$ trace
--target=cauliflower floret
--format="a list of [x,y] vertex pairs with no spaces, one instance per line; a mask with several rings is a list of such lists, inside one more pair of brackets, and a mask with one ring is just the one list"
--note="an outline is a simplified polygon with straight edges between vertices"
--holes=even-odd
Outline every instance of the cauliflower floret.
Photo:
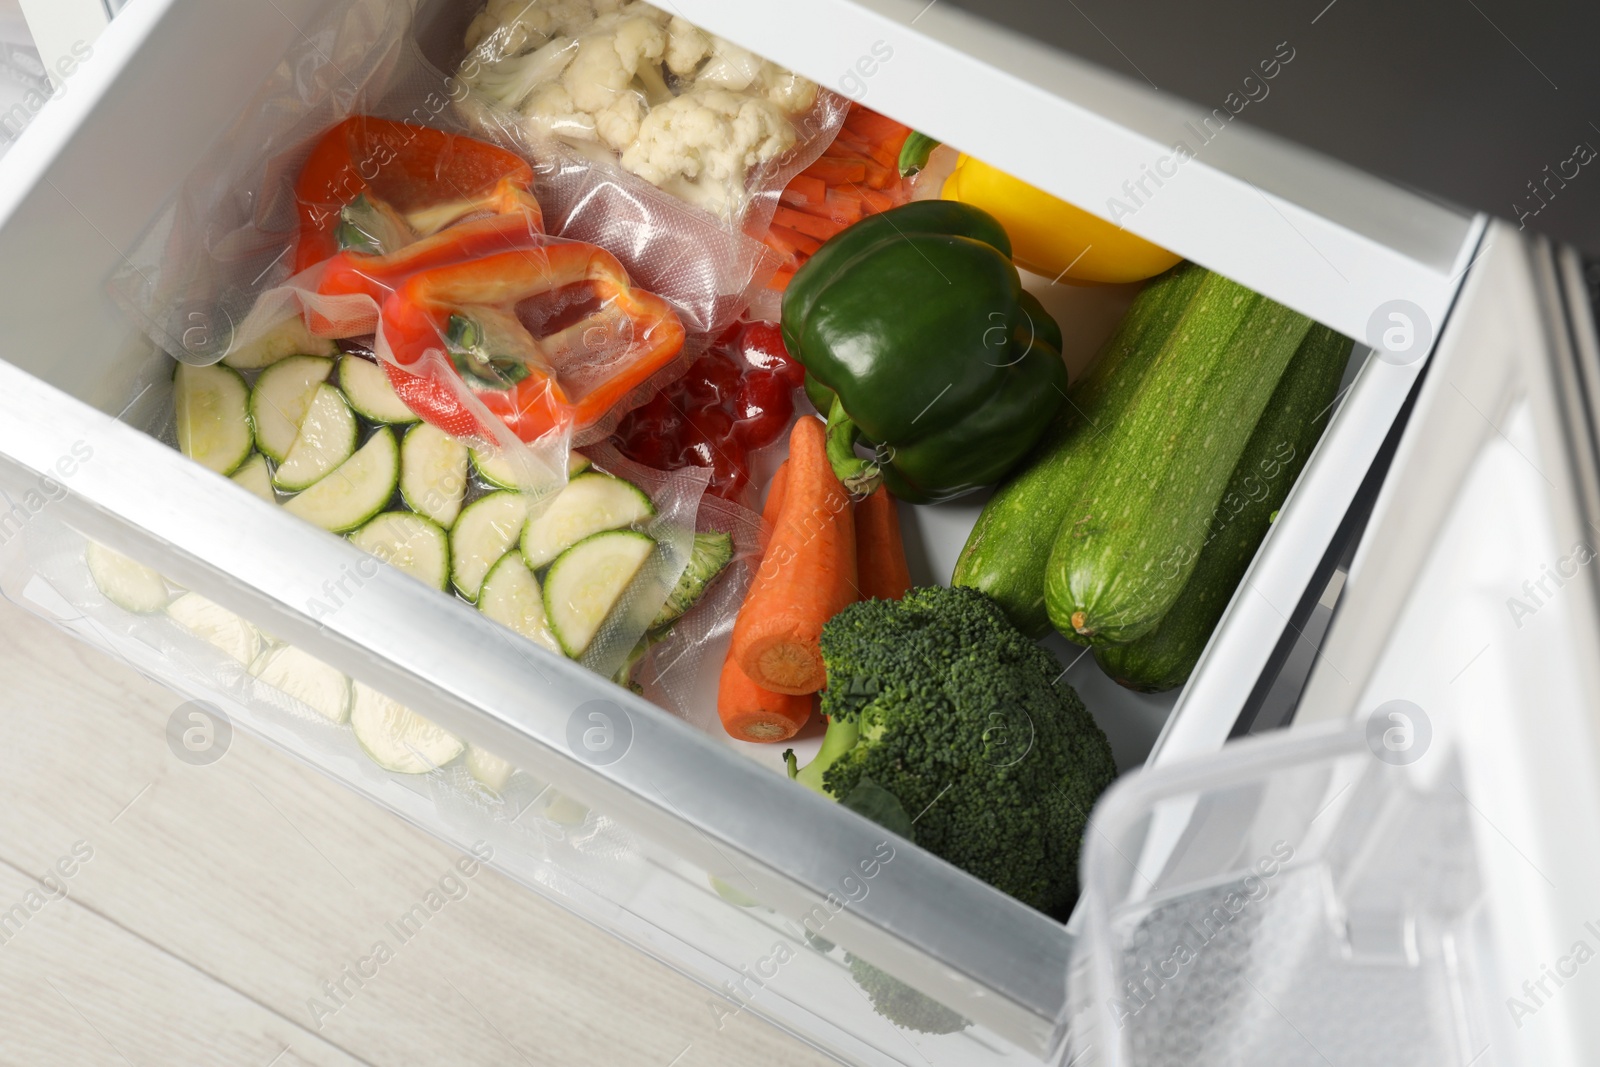
[[550,38],[560,35],[573,35],[594,20],[594,11],[589,0],[489,0],[484,9],[470,24],[465,37],[465,44],[469,51],[485,44],[492,57],[513,56],[543,46]]
[[575,107],[571,97],[562,82],[549,82],[534,92],[521,109],[526,120],[525,129],[535,140],[555,138],[578,141],[593,141],[598,138],[593,116]]
[[763,65],[760,82],[767,99],[789,114],[796,114],[810,110],[816,100],[818,89],[816,83],[768,61]]
[[586,31],[596,18],[596,5],[587,0],[536,0],[549,11],[550,26],[546,33],[551,36],[557,35],[576,36]]
[[713,86],[733,91],[742,91],[750,87],[760,74],[764,61],[753,53],[719,37],[711,37],[712,56],[696,78],[696,86]]
[[622,152],[632,144],[637,137],[645,111],[644,102],[636,92],[625,92],[618,95],[610,105],[595,114],[595,126],[601,140],[618,152]]
[[625,15],[647,17],[665,27],[670,17],[665,11],[643,0],[630,0],[619,8]]
[[745,174],[751,166],[770,160],[793,146],[796,132],[776,105],[765,99],[748,97],[720,89],[697,89],[653,110],[642,120],[637,140],[622,153],[622,166],[646,180],[705,205],[743,198]]
[[484,39],[498,27],[499,23],[486,8],[475,16],[469,25],[464,38],[465,47],[469,52],[475,50]]
[[667,46],[667,33],[661,25],[647,17],[634,15],[618,25],[614,37],[614,47],[623,66],[631,76],[637,74],[644,65],[659,65]]
[[564,73],[562,81],[576,108],[594,113],[610,105],[617,93],[627,87],[633,76],[622,64],[610,36],[592,35],[580,39],[575,57]]
[[680,16],[673,16],[669,24],[670,39],[665,55],[667,66],[675,74],[681,77],[689,77],[712,50],[709,37],[696,26]]
[[534,52],[521,56],[515,56],[481,66],[471,84],[506,107],[517,108],[538,86],[558,79],[571,60],[576,50],[573,38],[556,37]]
[[466,42],[470,49],[482,44],[493,57],[513,56],[540,46],[548,39],[551,23],[549,10],[538,0],[489,0],[484,10],[469,27]]
[[563,82],[578,109],[595,114],[610,106],[618,94],[627,89],[640,69],[659,63],[666,46],[666,34],[664,28],[647,18],[635,16],[619,20],[612,34],[590,34],[579,39],[577,53],[563,75]]

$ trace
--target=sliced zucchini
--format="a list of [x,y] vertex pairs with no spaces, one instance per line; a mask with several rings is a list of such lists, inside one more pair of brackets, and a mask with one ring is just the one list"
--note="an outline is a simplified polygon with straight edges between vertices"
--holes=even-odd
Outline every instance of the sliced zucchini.
[[587,818],[590,809],[564,794],[560,793],[552,787],[545,791],[541,813],[544,817],[563,827],[576,827],[582,825]]
[[345,354],[338,359],[338,382],[350,404],[359,415],[373,422],[400,425],[417,422],[420,418],[396,394],[383,367],[374,362],[353,354]]
[[477,602],[480,611],[487,617],[553,652],[562,651],[548,625],[540,585],[517,552],[507,551],[491,569],[482,584]]
[[271,686],[335,723],[342,723],[348,718],[351,701],[351,683],[344,674],[300,649],[290,646],[284,646],[264,652],[251,667],[251,673],[260,681]]
[[163,578],[156,571],[98,543],[90,541],[87,548],[86,560],[90,574],[96,586],[108,600],[125,610],[137,613],[154,613],[166,607],[171,596]]
[[448,590],[450,569],[450,550],[448,537],[440,526],[426,517],[405,511],[396,511],[379,514],[349,536],[352,543],[398,569],[435,588]]
[[711,584],[723,571],[731,560],[733,552],[732,536],[725,532],[712,531],[695,534],[690,562],[648,629],[655,631],[670,625],[696,604]]
[[277,497],[272,487],[272,477],[265,457],[258,452],[249,458],[231,476],[232,480],[248,489],[252,493],[270,503],[277,503]]
[[327,530],[343,532],[356,528],[383,510],[393,496],[398,479],[399,461],[398,448],[391,428],[382,427],[351,457],[319,481],[287,502],[284,506],[289,511]]
[[480,747],[468,744],[466,748],[465,763],[470,774],[479,782],[496,794],[503,793],[506,785],[516,769],[511,763]]
[[314,397],[302,421],[295,441],[273,475],[274,486],[284,491],[294,492],[307,488],[321,479],[353,455],[357,439],[357,423],[341,392],[332,386],[324,384],[317,387]]
[[[505,452],[491,452],[477,448],[470,450],[474,469],[483,480],[496,488],[515,489],[525,492],[538,492],[544,485],[531,483],[527,477],[518,475],[518,463]],[[573,451],[568,453],[567,474],[570,479],[590,468],[591,462],[580,453]],[[536,474],[540,465],[537,460],[529,459],[528,463]]]
[[257,658],[263,645],[260,633],[249,621],[195,593],[189,591],[167,605],[167,613],[180,626],[193,635],[210,644],[245,666],[250,666]]
[[299,435],[299,428],[320,386],[327,380],[334,365],[332,359],[325,357],[294,355],[272,364],[257,379],[249,399],[250,418],[258,448],[276,462],[282,463]]
[[448,763],[462,753],[465,746],[462,741],[404,706],[360,682],[355,682],[350,719],[357,740],[371,759],[385,770],[401,773],[423,773]]
[[550,567],[544,581],[544,598],[547,619],[563,651],[574,660],[581,657],[606,619],[655,548],[655,542],[645,534],[629,530],[614,530],[591,535],[565,551]]
[[448,529],[459,516],[468,478],[468,450],[466,445],[431,424],[421,423],[407,430],[401,445],[401,467],[400,488],[405,501],[412,509]]
[[248,411],[249,389],[236,371],[219,365],[201,367],[179,363],[174,375],[174,399],[179,447],[183,454],[220,474],[229,474],[239,467],[249,455],[252,447],[252,434]]
[[469,600],[476,601],[487,573],[496,562],[516,545],[526,522],[531,498],[512,491],[499,491],[480,498],[464,508],[451,530],[452,578],[456,589]]
[[284,321],[250,343],[237,347],[224,356],[222,363],[240,370],[251,370],[267,367],[293,355],[332,356],[338,351],[334,340],[313,336],[305,326],[301,317],[297,315]]
[[619,529],[648,521],[656,512],[647,494],[628,481],[601,473],[585,473],[571,480],[540,514],[530,520],[523,532],[521,547],[524,558],[530,568],[537,570],[549,564],[559,555],[583,539],[600,532]]

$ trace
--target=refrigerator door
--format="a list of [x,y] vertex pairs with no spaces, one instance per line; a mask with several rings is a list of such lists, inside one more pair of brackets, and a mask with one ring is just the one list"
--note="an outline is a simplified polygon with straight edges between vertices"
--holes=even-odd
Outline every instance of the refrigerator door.
[[1594,563],[1600,487],[1596,474],[1597,351],[1594,316],[1577,255],[1497,223],[1462,295],[1463,308],[1442,339],[1295,721],[1375,720],[1400,707],[1420,737],[1444,737],[1461,752],[1460,792],[1472,801],[1471,826],[1482,856],[1498,967],[1489,986],[1496,1063],[1586,1063],[1600,1035],[1594,992],[1569,974],[1594,948],[1592,887],[1600,876],[1600,669],[1600,605]]
[[[502,869],[712,986],[709,1016],[755,1010],[851,1062],[1039,1062],[1064,1048],[1068,929],[776,774],[570,662],[512,638],[469,607],[383,568],[367,578],[368,557],[203,470],[148,433],[170,408],[171,358],[147,344],[105,291],[108,276],[289,50],[309,41],[360,48],[361,19],[333,20],[323,0],[141,0],[113,20],[72,82],[0,164],[0,475],[11,509],[0,517],[0,589],[464,849],[488,846]],[[1167,723],[1160,758],[1217,749],[1232,730],[1275,642],[1328,552],[1411,392],[1477,247],[1483,224],[1241,128],[1191,150],[1176,179],[1146,189],[1127,227],[1385,351],[1359,349],[1354,382],[1178,707],[1085,689],[1086,700]],[[937,6],[821,0],[795,4],[686,0],[681,13],[730,38],[868,101],[1096,211],[1206,125],[1207,112],[1169,100]],[[377,771],[348,734],[269,693],[243,667],[158,615],[133,616],[100,597],[84,569],[85,538],[109,545],[248,621],[232,630],[253,648],[287,642],[523,770],[501,796],[478,792],[457,763],[414,777]],[[819,951],[819,933],[977,1024],[951,1037],[908,1036],[875,1014],[850,976],[842,950]],[[972,506],[918,510],[933,578],[943,578],[973,516]],[[320,612],[327,585],[363,575],[335,612]],[[894,54],[870,75],[859,60],[881,39]],[[1410,332],[1403,344],[1385,336],[1397,313]]]

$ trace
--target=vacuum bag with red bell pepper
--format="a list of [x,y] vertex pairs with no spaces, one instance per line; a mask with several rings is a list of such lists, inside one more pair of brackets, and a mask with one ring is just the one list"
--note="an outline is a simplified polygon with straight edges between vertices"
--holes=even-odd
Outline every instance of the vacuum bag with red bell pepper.
[[[513,307],[534,341],[542,328],[559,334],[572,325],[550,310],[558,302],[573,316],[602,318],[552,342],[539,364],[507,386],[499,372],[472,383],[490,387],[481,392],[432,375],[432,356],[392,363],[458,395],[442,406],[489,429],[490,413],[513,408],[518,429],[495,435],[506,448],[543,423],[561,423],[578,443],[601,438],[732,322],[775,265],[757,240],[615,166],[556,150],[530,156],[456,132],[458,107],[475,89],[451,74],[465,45],[447,34],[452,54],[432,55],[438,42],[424,34],[420,51],[410,39],[418,24],[438,21],[435,0],[334,0],[317,18],[180,186],[178,193],[129,253],[111,288],[157,345],[185,362],[255,368],[286,354],[329,354],[342,339],[376,335],[386,302],[403,280],[419,270],[456,265],[491,247],[507,252],[566,238],[599,246],[614,259],[593,256],[581,286],[567,283],[563,260],[518,303],[468,294],[470,307]],[[449,350],[445,331],[437,349],[441,368],[471,366],[471,353]],[[686,337],[679,356],[666,341],[674,331],[664,303]],[[541,390],[533,415],[521,416],[529,394]],[[366,345],[383,357],[391,352],[376,338]],[[549,409],[565,404],[575,409],[554,419]]]

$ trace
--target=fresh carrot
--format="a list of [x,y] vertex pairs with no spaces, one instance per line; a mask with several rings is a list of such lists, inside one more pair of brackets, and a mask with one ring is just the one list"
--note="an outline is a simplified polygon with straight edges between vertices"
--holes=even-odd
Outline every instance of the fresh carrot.
[[768,494],[762,512],[763,521],[769,529],[775,529],[786,491],[789,465],[785,459],[780,465],[769,484]]
[[754,683],[775,692],[799,695],[815,692],[824,686],[827,676],[818,646],[823,624],[856,599],[856,554],[854,524],[848,497],[833,471],[827,456],[823,423],[817,419],[801,418],[792,430],[785,490],[769,546],[734,626],[731,655]]
[[858,159],[842,160],[823,156],[812,163],[803,173],[808,176],[816,178],[831,186],[864,181],[867,174],[866,161]]
[[760,687],[745,674],[731,654],[725,662],[720,676],[717,703],[719,717],[727,733],[734,738],[749,742],[770,743],[784,741],[794,736],[811,719],[814,699],[811,694],[797,695],[778,693]]
[[784,460],[775,473],[769,485],[768,494],[762,511],[763,531],[763,550],[764,554],[770,539],[771,532],[775,530],[786,490],[788,471],[788,461]]
[[900,600],[912,586],[900,528],[897,504],[886,488],[880,486],[875,492],[855,504],[854,520],[856,529],[858,584],[861,599]]
[[780,196],[781,202],[797,206],[821,203],[826,199],[827,184],[818,178],[803,173],[793,178]]
[[[718,703],[719,717],[730,736],[750,742],[775,742],[789,739],[810,719],[813,699],[808,695],[779,694],[757,686],[739,666],[730,649],[719,680]],[[764,524],[770,529],[775,526],[786,495],[788,460],[780,465],[771,482],[762,515]]]
[[775,210],[773,223],[794,230],[799,233],[825,241],[837,234],[844,226],[828,218],[803,212],[780,205]]
[[767,283],[767,288],[779,292],[785,292],[797,269],[785,267],[777,271]]

